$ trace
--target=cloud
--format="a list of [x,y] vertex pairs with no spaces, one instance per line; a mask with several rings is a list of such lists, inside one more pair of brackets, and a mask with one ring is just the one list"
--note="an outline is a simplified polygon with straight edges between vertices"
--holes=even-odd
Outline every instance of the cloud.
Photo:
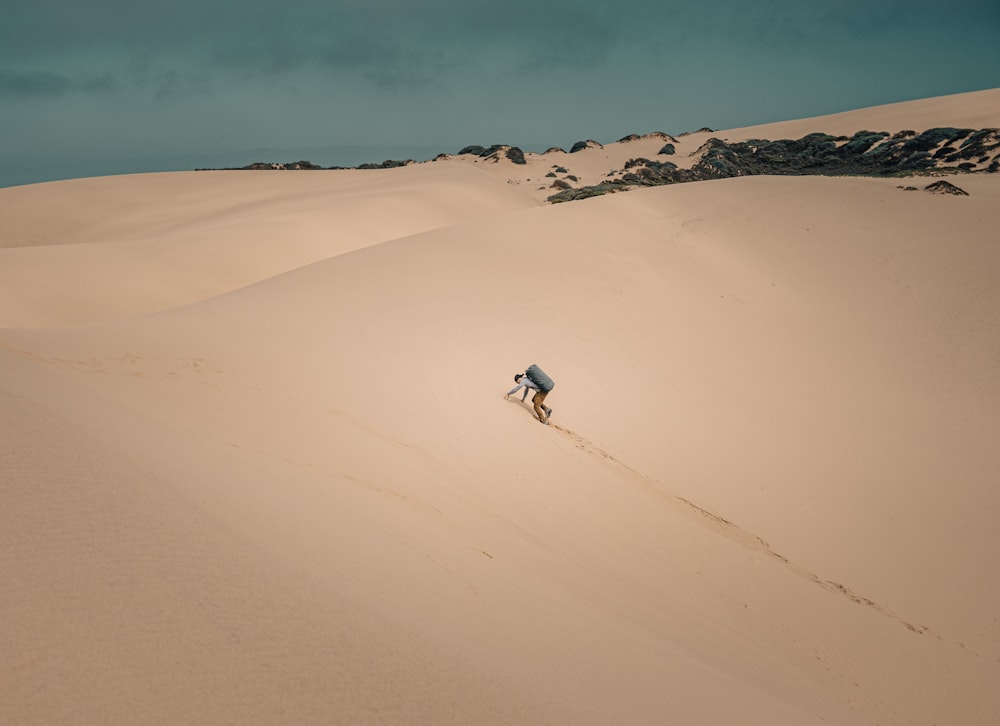
[[[941,16],[939,4],[923,0],[844,0],[804,3],[799,0],[717,0],[710,4],[679,0],[510,0],[302,0],[281,4],[268,0],[173,0],[169,3],[121,0],[69,3],[64,0],[11,0],[0,28],[0,68],[10,69],[1,81],[6,95],[49,97],[81,89],[80,69],[90,69],[95,78],[121,77],[131,84],[129,68],[144,67],[150,79],[165,79],[136,89],[165,99],[242,85],[299,84],[301,75],[314,80],[365,85],[378,91],[427,88],[459,90],[469,83],[541,81],[611,65],[643,67],[651,61],[671,70],[720,58],[826,56],[835,62],[840,55],[887,47],[886,38],[912,32],[913,27],[966,33],[969,18],[996,31],[996,0],[958,0],[955,12]],[[102,85],[91,78],[91,91]]]
[[43,97],[62,96],[67,92],[71,84],[67,77],[59,74],[46,71],[22,72],[16,72],[0,70],[0,96],[9,98],[14,97]]
[[0,69],[0,98],[15,99],[55,97],[61,97],[71,93],[106,93],[115,89],[120,85],[116,77],[109,73],[89,75],[70,76],[50,71],[13,71]]
[[233,79],[265,82],[306,71],[357,81],[382,89],[443,84],[475,73],[502,78],[596,65],[621,40],[616,30],[630,14],[621,14],[622,2],[566,0],[509,0],[502,4],[484,0],[303,0],[281,4],[259,0],[173,0],[169,3],[111,0],[82,4],[53,0],[14,0],[0,29],[0,68],[48,68],[57,77],[25,79],[24,84],[50,94],[66,91],[71,85],[72,69],[91,68],[96,73],[118,73],[130,66],[140,65],[179,80],[171,85],[173,93],[182,93],[183,79],[211,73],[227,84]]
[[425,2],[385,2],[297,3],[240,21],[244,31],[227,33],[218,40],[209,62],[213,68],[237,73],[244,78],[278,76],[306,69],[340,77],[354,78],[381,88],[439,84],[480,72],[485,78],[518,76],[528,69],[537,74],[557,68],[586,66],[599,62],[615,41],[615,21],[607,18],[605,5],[552,0],[542,3],[513,0],[502,5],[466,0],[429,0]]

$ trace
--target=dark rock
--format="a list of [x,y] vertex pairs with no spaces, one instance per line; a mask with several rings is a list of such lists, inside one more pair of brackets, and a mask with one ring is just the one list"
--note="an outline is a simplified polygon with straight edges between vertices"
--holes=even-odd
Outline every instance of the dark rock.
[[305,160],[301,160],[296,162],[276,163],[256,162],[240,168],[246,170],[319,170],[324,168]]
[[482,152],[480,156],[495,163],[502,159],[506,159],[516,164],[525,165],[526,161],[523,151],[520,148],[507,145],[494,145]]
[[615,182],[609,182],[602,184],[574,189],[566,190],[548,197],[547,200],[551,203],[557,203],[570,201],[592,197],[614,192],[621,191],[627,188]]
[[471,145],[463,148],[458,152],[459,155],[472,154],[479,156],[483,155],[484,152],[486,152],[486,148],[482,146],[476,145]]
[[379,164],[371,163],[361,164],[355,168],[359,169],[371,170],[376,169],[386,169],[402,167],[414,163],[414,160],[386,160]]
[[657,151],[658,155],[671,155],[675,154],[676,150],[674,144],[670,143],[666,143],[658,152]]
[[[995,164],[1000,157],[1000,129],[984,129],[971,133],[961,145],[956,156],[963,160],[974,158],[979,159],[979,163],[988,163],[991,154],[993,156],[992,169],[996,170]],[[947,161],[953,161],[952,157],[948,157]]]
[[889,137],[888,132],[881,132],[859,131],[844,145],[841,148],[842,153],[849,155],[861,154],[866,152],[871,149],[874,145]]
[[526,160],[523,151],[517,147],[511,147],[507,152],[507,158],[515,164],[526,165]]
[[642,136],[643,139],[658,139],[674,143],[678,143],[678,140],[672,136],[668,134],[663,132],[657,131]]
[[604,148],[603,145],[596,141],[592,140],[588,140],[584,141],[578,141],[570,148],[570,153],[574,153],[589,148]]
[[948,194],[960,196],[968,196],[967,192],[945,180],[941,180],[928,185],[924,189],[929,192],[941,194]]
[[697,159],[689,169],[681,169],[669,162],[657,162],[642,158],[631,159],[624,165],[624,176],[594,186],[575,189],[573,195],[561,193],[556,201],[566,201],[637,186],[647,186],[751,175],[851,175],[884,176],[923,174],[938,168],[956,169],[942,164],[957,164],[959,170],[971,172],[988,165],[983,171],[1000,173],[1000,129],[973,130],[943,127],[918,133],[909,129],[892,135],[886,132],[859,131],[851,137],[814,133],[801,138],[776,140],[752,139],[741,142],[729,142],[710,137],[695,153]]
[[658,162],[643,158],[631,159],[624,164],[624,169],[631,169],[636,167],[640,167],[656,174],[660,174],[673,171],[677,169],[677,165],[671,162]]
[[916,150],[928,151],[938,146],[944,142],[956,142],[970,135],[974,131],[971,129],[962,129],[950,128],[934,128],[923,132],[911,140],[907,142],[906,147]]

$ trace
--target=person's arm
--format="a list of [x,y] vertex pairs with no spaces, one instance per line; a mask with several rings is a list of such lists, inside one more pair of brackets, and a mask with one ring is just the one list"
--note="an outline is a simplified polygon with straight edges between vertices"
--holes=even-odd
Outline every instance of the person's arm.
[[537,386],[531,379],[524,375],[521,379],[518,385],[506,394],[508,397],[512,395],[522,388],[525,389],[522,398],[522,402],[526,400],[529,390],[539,390]]
[[539,390],[537,385],[526,375],[522,376],[517,386],[516,386],[507,393],[506,396],[512,395],[522,388],[526,389],[525,390],[521,400],[524,401],[528,394],[529,390]]
[[[511,390],[507,392],[506,396],[510,396],[514,394],[522,388],[528,388],[524,378],[522,378],[520,383]],[[526,397],[527,393],[526,389],[524,396]]]

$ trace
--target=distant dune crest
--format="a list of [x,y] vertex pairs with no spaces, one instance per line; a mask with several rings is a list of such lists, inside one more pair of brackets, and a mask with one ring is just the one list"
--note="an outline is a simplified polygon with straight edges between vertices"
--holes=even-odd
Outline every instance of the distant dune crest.
[[[382,169],[426,163],[467,163],[488,165],[509,184],[531,187],[534,198],[551,203],[571,201],[644,187],[755,175],[898,176],[980,173],[996,173],[1000,168],[1000,114],[982,110],[1000,106],[1000,91],[992,90],[935,99],[928,99],[746,129],[715,131],[708,127],[673,135],[660,131],[643,134],[631,133],[607,145],[593,139],[577,141],[568,148],[553,146],[538,154],[507,144],[464,146],[456,154],[441,153],[430,162],[405,160],[359,165],[358,169]],[[262,170],[319,170],[317,165],[304,161],[287,164],[253,164],[243,169]],[[989,123],[981,127],[961,122]]]

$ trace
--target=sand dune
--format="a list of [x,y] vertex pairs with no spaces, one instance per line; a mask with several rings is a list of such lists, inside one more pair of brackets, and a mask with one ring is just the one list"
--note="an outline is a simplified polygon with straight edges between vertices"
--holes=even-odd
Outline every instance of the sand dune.
[[[952,178],[970,197],[901,190],[907,179],[755,177],[656,188],[544,207],[532,190],[454,160],[387,171],[149,175],[0,190],[0,207],[22,209],[0,243],[0,428],[4,506],[0,511],[0,683],[0,721],[15,723],[381,723],[993,724],[1000,709],[1000,622],[996,617],[1000,459],[1000,254],[995,235],[1000,181],[991,174]],[[513,372],[537,361],[556,378],[553,427],[541,427],[521,401],[503,399]],[[925,102],[926,109],[959,125],[970,107],[951,97]]]
[[0,201],[3,234],[0,243],[0,326],[20,327],[71,325],[144,314],[211,297],[327,257],[414,233],[536,204],[480,171],[465,167],[441,165],[424,169],[392,169],[377,174],[335,171],[246,174],[241,172],[169,173],[70,181],[5,189]]
[[764,138],[797,138],[817,131],[837,135],[851,135],[861,130],[898,132],[907,129],[920,131],[936,127],[980,128],[997,128],[1000,114],[1000,89],[985,90],[929,99],[923,99],[837,113],[810,119],[802,119],[727,131],[723,137],[733,141],[759,137],[764,133]]

